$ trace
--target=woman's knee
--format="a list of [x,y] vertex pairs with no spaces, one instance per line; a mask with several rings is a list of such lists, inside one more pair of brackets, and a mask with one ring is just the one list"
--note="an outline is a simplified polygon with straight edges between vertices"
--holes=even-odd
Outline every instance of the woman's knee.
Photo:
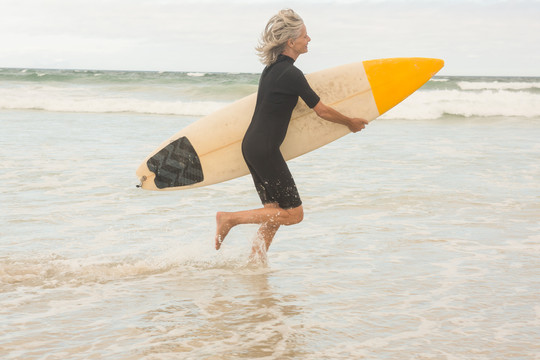
[[299,206],[285,211],[287,211],[289,215],[289,220],[287,225],[291,225],[300,223],[303,220],[304,214],[302,205]]

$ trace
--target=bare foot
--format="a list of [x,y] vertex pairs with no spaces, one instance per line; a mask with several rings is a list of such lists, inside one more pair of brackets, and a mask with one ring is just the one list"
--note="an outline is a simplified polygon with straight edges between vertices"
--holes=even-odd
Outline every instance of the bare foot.
[[216,213],[216,227],[215,246],[216,250],[219,250],[225,238],[233,226],[228,218],[227,213],[221,212]]

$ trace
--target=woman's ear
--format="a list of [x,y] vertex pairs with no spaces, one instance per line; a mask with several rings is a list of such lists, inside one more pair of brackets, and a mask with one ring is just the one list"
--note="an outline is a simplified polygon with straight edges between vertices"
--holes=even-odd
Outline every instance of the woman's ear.
[[293,46],[294,48],[294,41],[293,39],[289,39],[287,42],[287,45],[292,48]]

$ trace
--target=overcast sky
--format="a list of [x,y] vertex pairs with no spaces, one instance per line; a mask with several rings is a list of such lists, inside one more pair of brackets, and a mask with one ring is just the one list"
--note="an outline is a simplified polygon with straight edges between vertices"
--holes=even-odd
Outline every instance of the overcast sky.
[[189,1],[183,0],[0,0],[0,67],[181,71],[222,72],[260,72],[262,67],[253,49],[268,19],[281,8],[291,7],[303,17],[312,40],[309,53],[299,58],[297,65],[306,73],[341,64],[376,58],[412,56],[443,58],[446,64],[440,75],[501,75],[540,76],[540,0],[331,0],[297,0],[285,1],[251,0],[214,1],[204,0]]

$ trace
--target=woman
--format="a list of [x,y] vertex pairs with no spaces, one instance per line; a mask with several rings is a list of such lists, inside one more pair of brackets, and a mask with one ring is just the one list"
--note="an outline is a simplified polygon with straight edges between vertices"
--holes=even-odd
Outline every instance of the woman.
[[[252,175],[256,189],[264,207],[258,209],[235,212],[218,212],[216,216],[217,227],[215,246],[218,250],[230,229],[238,224],[260,224],[258,238],[263,241],[263,246],[267,251],[280,225],[295,225],[303,220],[303,206],[294,181],[279,148],[285,137],[291,116],[299,97],[323,119],[347,126],[353,133],[362,130],[368,122],[361,118],[350,118],[327,106],[321,102],[319,96],[312,90],[302,72],[293,65],[299,55],[308,52],[308,44],[311,40],[302,19],[292,10],[286,8],[271,18],[266,26],[257,50],[262,61],[266,66],[261,76],[254,115],[242,143],[242,150],[244,158]],[[254,245],[252,256],[260,250]]]

